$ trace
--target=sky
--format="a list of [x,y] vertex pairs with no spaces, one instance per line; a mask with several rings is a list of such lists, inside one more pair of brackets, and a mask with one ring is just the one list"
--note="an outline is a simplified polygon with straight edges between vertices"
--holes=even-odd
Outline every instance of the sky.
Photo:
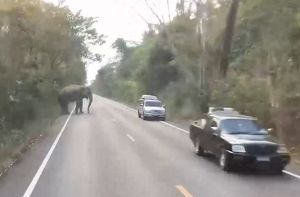
[[[99,68],[104,65],[116,56],[116,52],[111,48],[111,44],[118,38],[124,38],[125,40],[138,42],[142,40],[142,35],[148,28],[147,24],[143,20],[143,18],[152,23],[157,23],[157,20],[145,3],[145,0],[65,0],[64,4],[69,6],[73,12],[81,11],[84,16],[89,16],[98,17],[98,22],[95,26],[98,32],[106,36],[106,43],[99,48],[92,48],[105,56],[101,63],[91,63],[87,65],[87,79],[89,83],[94,79]],[[168,21],[168,13],[167,0],[148,0],[149,3],[154,9],[160,17]],[[171,18],[175,13],[175,9],[177,0],[169,0],[170,4],[170,10]],[[45,0],[57,4],[59,0]]]

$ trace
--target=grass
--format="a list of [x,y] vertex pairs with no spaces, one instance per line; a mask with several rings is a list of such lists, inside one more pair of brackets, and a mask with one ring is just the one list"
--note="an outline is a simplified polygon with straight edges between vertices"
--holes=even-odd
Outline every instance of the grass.
[[300,145],[296,147],[289,147],[289,150],[292,157],[294,161],[294,163],[295,163],[300,166]]
[[38,139],[45,135],[46,135],[54,121],[58,116],[58,108],[54,105],[55,106],[41,107],[41,105],[37,111],[37,116],[38,118],[34,120],[29,122],[25,125],[23,129],[16,129],[10,131],[10,135],[4,138],[3,141],[4,143],[1,144],[0,155],[0,176],[4,174],[15,162],[20,160],[23,153],[27,151]]

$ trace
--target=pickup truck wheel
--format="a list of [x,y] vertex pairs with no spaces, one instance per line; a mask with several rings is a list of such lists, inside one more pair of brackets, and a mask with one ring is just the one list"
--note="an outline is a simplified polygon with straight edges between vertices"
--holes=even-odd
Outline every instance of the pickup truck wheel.
[[231,166],[230,166],[228,157],[225,151],[226,150],[223,150],[219,158],[219,164],[222,169],[222,170],[226,171],[230,171],[231,170]]
[[202,156],[204,155],[204,151],[200,144],[199,140],[197,143],[196,141],[195,147],[195,151],[197,155]]
[[276,175],[282,175],[283,173],[283,167],[276,167],[272,169],[272,172]]

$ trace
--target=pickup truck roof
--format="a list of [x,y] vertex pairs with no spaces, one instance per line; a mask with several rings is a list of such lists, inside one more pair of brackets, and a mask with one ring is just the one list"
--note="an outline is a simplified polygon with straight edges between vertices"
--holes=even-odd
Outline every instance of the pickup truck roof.
[[209,107],[209,113],[211,113],[215,111],[234,111],[234,109],[229,107]]
[[257,118],[249,116],[243,115],[236,111],[215,111],[208,114],[208,115],[215,118],[222,120],[227,119],[244,119],[257,120]]

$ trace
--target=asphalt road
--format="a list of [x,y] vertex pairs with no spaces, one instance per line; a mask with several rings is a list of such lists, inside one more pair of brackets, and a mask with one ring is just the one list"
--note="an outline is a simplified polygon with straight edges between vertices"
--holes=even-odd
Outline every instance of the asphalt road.
[[[5,176],[0,179],[0,197],[23,197],[27,196],[38,197],[143,197],[192,197],[257,197],[261,196],[276,197],[300,196],[300,179],[286,174],[280,176],[254,172],[240,172],[226,173],[219,168],[212,158],[205,158],[199,157],[194,154],[192,145],[189,139],[188,134],[165,123],[156,121],[144,121],[137,118],[137,113],[124,105],[96,96],[90,114],[76,115],[60,117],[53,126],[53,132],[38,143],[28,152],[24,155],[22,161],[15,165]],[[54,146],[53,143],[60,132],[61,136]],[[65,126],[66,120],[70,120]]]

